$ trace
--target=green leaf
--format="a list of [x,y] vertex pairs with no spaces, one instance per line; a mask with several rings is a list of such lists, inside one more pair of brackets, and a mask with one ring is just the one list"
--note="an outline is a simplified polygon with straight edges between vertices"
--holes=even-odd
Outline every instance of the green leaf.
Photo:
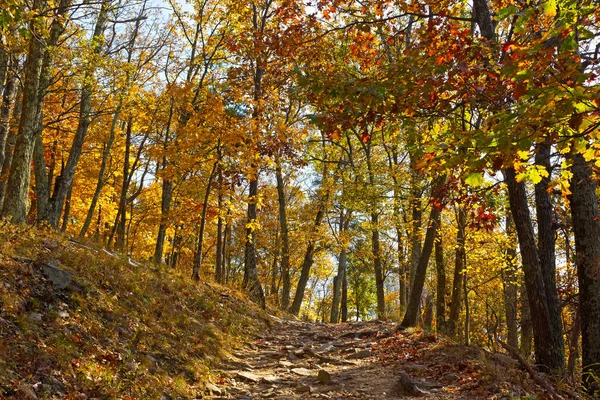
[[565,38],[561,46],[561,50],[573,51],[577,49],[577,43],[575,38],[575,34],[571,31]]
[[497,17],[500,21],[505,19],[515,14],[519,11],[518,7],[517,7],[513,5],[499,10],[497,13]]
[[478,187],[482,185],[485,181],[484,176],[485,175],[481,172],[477,173],[472,173],[465,179],[465,183],[470,186],[473,187]]

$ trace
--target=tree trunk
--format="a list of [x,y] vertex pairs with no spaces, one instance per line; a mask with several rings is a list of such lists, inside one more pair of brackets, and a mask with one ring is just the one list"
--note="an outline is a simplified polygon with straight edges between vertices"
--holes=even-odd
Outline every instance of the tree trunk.
[[[441,211],[441,207],[432,206],[429,219],[430,222],[426,232],[425,239],[417,267],[414,275],[414,279],[410,294],[407,310],[400,325],[402,327],[409,327],[417,325],[419,315],[419,306],[426,276],[427,268],[434,244],[435,237],[437,229],[437,222]],[[431,195],[432,199],[437,197],[445,181],[445,176],[437,178],[432,186]]]
[[456,337],[461,307],[461,295],[464,277],[465,265],[465,239],[466,217],[466,212],[464,208],[459,205],[456,213],[457,221],[457,232],[455,258],[455,265],[453,277],[451,305],[450,306],[449,318],[447,322],[447,331],[450,336]]
[[521,353],[527,359],[531,359],[532,352],[533,336],[533,329],[531,315],[531,311],[529,305],[529,301],[527,297],[527,293],[524,283],[523,284],[519,291],[520,292],[521,314],[520,313],[521,336],[520,346],[519,349]]
[[[46,44],[43,40],[43,33],[38,31],[38,24],[32,20],[29,26],[31,32],[27,57],[24,69],[24,77],[22,101],[22,109],[10,172],[8,178],[2,212],[2,216],[10,218],[13,223],[25,223],[27,210],[32,154],[35,142],[36,124],[36,118],[39,100],[39,89],[40,77]],[[42,0],[35,0],[33,4],[33,10],[41,12]]]
[[376,285],[377,309],[377,318],[380,320],[386,320],[385,307],[384,278],[381,256],[379,233],[379,216],[377,212],[371,213],[372,235],[372,251],[374,259],[373,262],[375,275]]
[[281,264],[282,286],[281,303],[280,308],[283,310],[287,310],[289,306],[290,300],[291,283],[290,278],[290,254],[289,231],[287,219],[287,203],[285,193],[284,181],[281,166],[278,162],[276,169],[276,176],[279,211],[279,219],[281,234],[282,249],[281,250]]
[[[551,177],[547,177],[543,177],[539,183],[535,185],[535,199],[538,235],[538,250],[541,272],[544,284],[544,288],[548,304],[550,320],[550,330],[556,333],[556,351],[562,351],[560,358],[564,361],[564,342],[562,324],[562,311],[556,285],[555,237],[555,229],[553,207],[549,192],[548,193]],[[537,152],[535,158],[536,165],[543,166],[550,176],[551,170],[551,165],[550,161],[551,153],[551,148],[549,140],[537,145]]]
[[[223,217],[221,212],[223,205],[223,194],[219,192],[218,197],[218,209],[217,232],[216,248],[215,261],[215,279],[217,283],[223,283],[224,272],[223,251]],[[223,185],[223,181],[222,172],[219,168],[219,185],[221,189]]]
[[445,327],[446,319],[445,321],[446,306],[445,302],[446,280],[445,266],[444,259],[441,226],[441,219],[439,216],[437,224],[438,226],[435,244],[435,258],[437,277],[436,300],[436,316],[437,332],[445,332]]
[[344,279],[346,274],[347,260],[347,250],[343,247],[339,254],[338,263],[338,271],[336,276],[334,279],[333,295],[332,302],[332,306],[330,318],[330,322],[335,323],[339,322],[340,306],[342,295],[342,288]]
[[[16,88],[16,81],[17,77],[15,73],[9,70],[5,83],[2,94],[2,101],[0,107],[0,170],[2,170],[6,159],[6,156],[8,152],[7,145],[9,141],[10,115],[11,108],[14,100]],[[0,210],[2,204],[3,190],[0,189]],[[16,67],[11,58],[11,69]],[[0,176],[0,181],[3,181],[4,172]]]
[[[0,175],[0,215],[2,215],[2,205],[3,207],[6,191],[6,184],[12,162],[16,139],[17,134],[10,124],[10,104],[3,101],[2,110],[3,113],[0,116],[2,119],[0,123],[0,129],[6,129],[7,135],[3,156],[4,157],[2,165],[0,165],[1,170]],[[20,85],[14,98],[15,103],[13,111],[13,120],[17,121],[20,120],[22,105],[20,93],[22,92]],[[4,107],[6,103],[7,107],[6,114],[4,114]],[[7,119],[3,119],[5,115]]]
[[348,288],[347,273],[345,273],[342,278],[342,284],[341,305],[340,304],[341,312],[340,310],[341,317],[341,322],[343,323],[347,322],[348,312]]
[[264,292],[260,281],[258,277],[257,268],[257,262],[255,240],[256,240],[255,227],[250,225],[256,223],[257,213],[257,208],[256,203],[258,199],[258,175],[249,182],[249,192],[247,212],[247,221],[249,226],[246,229],[246,236],[244,262],[244,269],[243,286],[249,293],[251,298],[263,308],[266,306]]
[[312,266],[315,249],[316,245],[316,241],[312,238],[312,234],[318,229],[321,224],[325,214],[325,204],[322,203],[316,215],[310,239],[306,250],[301,269],[301,272],[297,287],[290,310],[291,313],[298,316],[304,297],[304,293],[310,274],[310,270]]
[[539,368],[546,371],[558,371],[564,367],[564,345],[562,337],[562,331],[556,329],[551,321],[549,302],[546,293],[541,265],[530,215],[524,183],[516,181],[516,173],[514,168],[509,168],[504,171],[505,179],[508,189],[511,212],[515,223],[521,254],[527,295],[531,311],[536,362]]
[[[516,349],[519,348],[517,319],[517,295],[518,291],[517,278],[517,269],[516,265],[517,255],[516,248],[510,245],[506,252],[506,260],[505,267],[502,271],[503,294],[504,298],[504,305],[507,328],[507,344]],[[510,214],[511,213],[507,213],[506,218],[506,232],[510,242],[514,236],[514,223]]]
[[582,354],[583,379],[585,387],[592,396],[600,395],[600,386],[597,382],[600,378],[600,238],[600,212],[598,204],[597,185],[592,176],[593,169],[591,164],[586,162],[582,154],[574,154],[571,156],[572,162],[571,171],[573,175],[571,182],[571,192],[570,201],[577,259],[577,269],[579,285],[579,304],[581,316]]
[[416,273],[422,250],[422,235],[421,231],[422,227],[422,195],[421,190],[418,186],[416,172],[411,172],[411,195],[410,206],[412,218],[411,222],[412,230],[410,238],[410,259],[409,280],[408,294],[410,295],[414,282]]
[[203,205],[201,216],[200,226],[198,234],[198,240],[196,249],[194,255],[192,278],[196,281],[200,280],[199,279],[199,271],[201,267],[203,255],[204,231],[205,231],[207,212],[209,204],[210,195],[212,188],[212,183],[214,179],[220,159],[217,159],[214,164],[209,176],[204,196]]
[[104,146],[101,163],[95,190],[83,225],[79,233],[79,237],[83,239],[85,236],[91,224],[97,203],[99,199],[104,183],[106,169],[111,150],[113,145],[116,134],[116,130],[120,113],[121,106],[120,103],[113,115],[110,130],[109,137]]

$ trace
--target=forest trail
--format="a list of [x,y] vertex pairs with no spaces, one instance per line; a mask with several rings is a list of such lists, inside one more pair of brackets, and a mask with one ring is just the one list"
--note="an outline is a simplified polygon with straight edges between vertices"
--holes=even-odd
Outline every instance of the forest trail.
[[[457,345],[417,330],[393,333],[394,324],[379,321],[344,324],[313,324],[299,321],[277,320],[271,329],[244,350],[233,353],[215,374],[217,382],[207,385],[211,399],[258,399],[262,398],[287,399],[321,398],[328,399],[391,399],[417,397],[435,399],[513,398],[540,391],[528,384],[529,390],[524,388],[527,378],[521,373],[506,373],[517,366],[509,357],[487,352],[479,348]],[[501,381],[521,376],[518,385]]]

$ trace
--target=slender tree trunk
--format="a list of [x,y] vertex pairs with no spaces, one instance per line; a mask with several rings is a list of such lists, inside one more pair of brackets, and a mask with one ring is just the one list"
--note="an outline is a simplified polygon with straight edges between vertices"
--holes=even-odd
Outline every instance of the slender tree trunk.
[[447,331],[452,337],[456,337],[461,306],[461,295],[464,277],[465,265],[464,266],[465,242],[466,213],[463,207],[458,206],[457,213],[457,236],[456,240],[457,242],[455,254],[455,265],[453,279],[452,294],[449,318],[447,322]]
[[[502,271],[502,275],[505,315],[507,327],[507,343],[515,349],[519,349],[517,315],[517,294],[518,292],[516,263],[517,257],[516,247],[510,245],[506,251],[506,262],[505,267]],[[514,236],[514,223],[511,215],[507,212],[506,219],[506,231],[510,242]]]
[[119,251],[123,251],[125,243],[125,231],[126,219],[127,195],[129,188],[130,174],[134,173],[130,169],[130,163],[131,143],[133,119],[131,115],[127,122],[125,142],[125,151],[123,169],[123,174],[122,185],[119,200],[118,216],[115,221],[116,231],[115,249]]
[[377,212],[375,212],[371,213],[372,235],[372,251],[374,259],[373,262],[375,275],[376,285],[377,309],[377,318],[380,320],[386,320],[385,305],[384,279],[381,255],[379,233],[379,216]]
[[443,248],[442,234],[441,229],[441,218],[438,216],[438,226],[435,244],[435,258],[437,277],[436,300],[436,310],[437,332],[445,332],[445,326],[446,320],[445,316],[446,312],[445,296],[446,286],[446,278]]
[[[330,319],[330,323],[337,323],[339,319],[340,309],[340,304],[342,296],[342,289],[344,278],[345,280],[347,265],[347,250],[344,245],[340,243],[341,247],[338,259],[338,264],[337,275],[334,277],[332,299],[332,305]],[[340,213],[340,219],[339,223],[340,229],[340,235],[347,230],[349,221],[349,213],[342,210]]]
[[63,220],[60,230],[62,231],[60,232],[66,232],[66,230],[68,226],[70,214],[71,205],[72,187],[73,186],[71,186],[66,196],[64,209]]
[[[219,283],[223,283],[224,272],[223,253],[223,217],[221,212],[223,205],[223,194],[219,192],[218,197],[218,206],[217,233],[216,248],[215,263],[215,280]],[[222,171],[219,168],[219,185],[221,189],[223,185]]]
[[249,182],[249,192],[247,214],[247,220],[249,225],[246,230],[246,237],[244,263],[244,269],[243,286],[249,293],[251,298],[263,308],[266,306],[264,292],[260,281],[258,277],[257,268],[257,261],[255,241],[256,239],[255,228],[250,225],[255,223],[257,218],[257,208],[256,204],[258,197],[258,175]]
[[280,248],[280,238],[279,229],[275,231],[276,236],[274,248],[273,259],[271,270],[271,284],[270,291],[269,295],[273,295],[275,303],[278,301],[277,284],[277,280],[279,268]]
[[80,231],[79,236],[80,238],[84,238],[92,222],[96,206],[103,188],[107,164],[116,134],[116,130],[120,113],[121,105],[119,105],[113,115],[108,139],[104,146],[101,163],[95,190],[83,225]]
[[345,274],[342,277],[342,285],[341,304],[340,309],[341,307],[341,322],[345,324],[348,320],[347,321],[348,313],[348,288],[347,273],[343,273]]
[[285,193],[284,181],[281,166],[278,162],[276,169],[276,177],[278,197],[279,213],[279,219],[281,234],[282,249],[281,250],[281,264],[282,286],[281,302],[280,309],[285,310],[289,309],[291,287],[290,274],[290,251],[289,234],[287,218],[287,203]]
[[[464,275],[463,282],[463,291],[465,306],[465,321],[464,342],[466,346],[470,346],[470,312],[468,294],[469,292],[467,286],[467,275],[466,270]],[[466,253],[465,256],[466,258]]]
[[[414,277],[414,279],[410,294],[407,310],[400,325],[402,327],[416,326],[419,318],[419,308],[427,270],[428,263],[434,246],[434,242],[437,229],[437,222],[442,209],[433,205],[432,206],[429,219],[430,222],[426,232],[424,244]],[[446,179],[445,176],[437,178],[432,186],[431,197],[436,199]]]
[[199,229],[197,246],[194,255],[194,259],[192,277],[195,281],[199,281],[199,271],[201,267],[203,255],[204,231],[205,231],[207,212],[209,204],[210,193],[212,189],[212,185],[217,169],[220,159],[217,159],[214,164],[209,176],[204,196],[202,213],[201,214],[200,228]]
[[523,266],[524,276],[532,319],[536,364],[544,371],[560,371],[564,366],[564,345],[562,337],[562,331],[556,329],[551,320],[549,303],[544,286],[544,281],[528,205],[524,182],[516,182],[516,174],[514,168],[508,168],[504,172],[509,194],[510,206],[518,237]]
[[[304,293],[310,274],[310,270],[312,266],[316,243],[315,239],[313,239],[311,234],[302,265],[300,276],[290,311],[294,315],[298,316],[304,297]],[[318,229],[321,224],[325,214],[325,204],[322,203],[316,215],[312,231],[313,234]]]
[[592,175],[592,164],[585,161],[583,155],[578,153],[571,156],[572,162],[571,170],[572,174],[570,204],[574,230],[579,288],[579,302],[581,319],[583,382],[589,393],[593,396],[600,395],[600,386],[598,382],[600,378],[600,213],[597,192],[597,184]]

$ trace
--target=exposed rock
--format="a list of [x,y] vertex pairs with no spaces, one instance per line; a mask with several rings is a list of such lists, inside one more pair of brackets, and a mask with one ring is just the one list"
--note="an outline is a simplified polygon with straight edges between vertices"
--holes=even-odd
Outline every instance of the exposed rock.
[[39,322],[43,321],[42,320],[42,314],[38,313],[31,313],[29,317],[32,321]]
[[294,368],[290,370],[297,375],[306,376],[311,376],[313,375],[313,371],[305,368]]
[[207,383],[205,386],[205,388],[212,394],[222,395],[222,389],[217,386],[211,383]]
[[367,349],[365,350],[358,351],[351,355],[346,358],[348,359],[362,359],[370,357],[372,354],[371,350]]
[[408,375],[404,372],[402,372],[399,380],[396,386],[397,391],[401,394],[413,396],[422,396],[429,393],[428,392],[418,387],[416,383],[412,381]]
[[254,383],[258,383],[261,381],[261,377],[257,375],[250,372],[244,371],[238,371],[236,375],[237,377]]
[[312,389],[310,386],[306,385],[301,385],[296,388],[296,390],[297,392],[302,393],[312,393]]
[[332,344],[330,342],[319,347],[316,351],[317,353],[322,352],[330,352],[335,350],[335,346]]
[[323,384],[327,385],[331,384],[332,380],[330,373],[323,369],[320,369],[318,373],[318,380]]
[[288,368],[293,366],[294,364],[294,363],[284,360],[282,360],[278,362],[280,366]]
[[271,383],[272,384],[281,382],[282,379],[280,377],[272,375],[269,375],[262,377],[262,380],[267,383]]
[[71,273],[62,269],[59,261],[55,259],[50,259],[47,261],[38,262],[41,268],[42,273],[47,279],[51,281],[55,289],[60,290],[64,290],[72,283],[73,277]]

